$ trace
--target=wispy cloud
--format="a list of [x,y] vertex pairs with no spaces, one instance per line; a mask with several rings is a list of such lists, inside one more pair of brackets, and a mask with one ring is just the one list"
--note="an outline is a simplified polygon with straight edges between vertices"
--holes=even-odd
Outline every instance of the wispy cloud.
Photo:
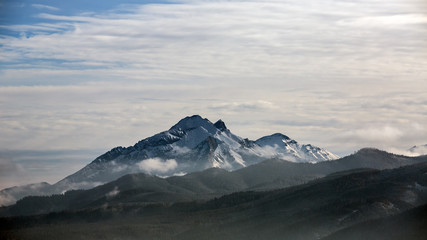
[[[72,61],[77,70],[71,72],[78,73],[81,69],[91,68],[95,65],[104,69],[98,71],[86,79],[96,80],[108,75],[111,68],[127,72],[125,78],[140,79],[174,79],[182,81],[196,81],[196,79],[233,79],[232,83],[246,83],[257,86],[260,78],[267,83],[273,83],[286,76],[285,82],[295,79],[308,79],[312,80],[350,75],[359,75],[358,80],[367,79],[379,69],[388,69],[390,76],[401,71],[402,67],[401,62],[412,61],[410,68],[414,71],[420,70],[423,65],[410,60],[423,58],[423,53],[415,49],[425,45],[425,39],[413,37],[411,29],[390,28],[390,22],[403,23],[418,23],[427,16],[418,9],[409,9],[410,4],[403,4],[396,0],[395,4],[383,5],[380,13],[370,10],[375,4],[361,1],[353,4],[343,1],[332,1],[328,4],[315,3],[310,9],[302,2],[255,1],[184,2],[180,4],[163,4],[135,6],[127,12],[70,16],[46,14],[39,14],[40,18],[58,21],[58,29],[63,27],[64,22],[74,27],[54,34],[40,34],[27,38],[2,40],[3,49],[14,49],[19,55],[10,61],[30,61],[36,62],[40,59],[55,59],[62,62],[53,62],[49,65],[69,70],[69,66],[62,61]],[[394,13],[397,3],[406,6],[406,11],[413,10],[407,14],[384,16],[387,12]],[[404,47],[411,55],[401,55],[399,49]],[[12,29],[23,30],[23,26],[7,26]],[[361,21],[377,24],[353,24]],[[390,35],[394,35],[399,39],[390,39]],[[386,55],[388,64],[383,63]],[[378,29],[378,25],[386,27]],[[37,81],[42,84],[44,80]],[[47,26],[35,26],[41,28]]]
[[274,104],[274,103],[267,101],[263,100],[260,100],[256,101],[240,102],[236,102],[226,103],[228,102],[214,104],[209,107],[213,110],[217,110],[236,111],[253,111],[269,109],[274,109],[279,107]]
[[427,23],[427,15],[423,14],[418,14],[412,13],[414,14],[397,14],[380,16],[366,17],[342,20],[337,23],[341,25],[354,26],[365,28],[368,27],[383,27],[385,26],[390,27],[394,27],[392,26],[398,27],[404,25],[419,24],[423,24]]
[[39,24],[25,25],[4,25],[0,26],[0,28],[7,29],[14,31],[21,32],[29,32],[27,31],[43,33],[47,31],[48,32],[55,32],[64,30],[68,29],[72,27],[72,25],[67,23],[61,24],[57,24],[37,23]]
[[53,11],[57,11],[61,9],[52,6],[40,4],[32,4],[31,6],[38,9],[43,9]]
[[342,134],[347,138],[357,139],[360,141],[364,141],[368,143],[376,142],[383,143],[391,141],[395,141],[400,138],[403,134],[404,133],[400,130],[396,128],[389,126],[382,126],[384,127],[374,128],[370,128],[351,130]]
[[117,186],[113,189],[113,190],[107,193],[106,196],[108,198],[112,198],[119,194],[120,192]]

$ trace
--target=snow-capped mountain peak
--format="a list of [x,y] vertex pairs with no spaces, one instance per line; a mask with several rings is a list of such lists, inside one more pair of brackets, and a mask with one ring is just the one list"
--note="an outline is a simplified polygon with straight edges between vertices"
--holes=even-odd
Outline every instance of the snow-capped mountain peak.
[[197,128],[203,128],[208,132],[211,134],[215,134],[218,129],[214,126],[214,124],[207,119],[202,117],[198,115],[194,115],[192,116],[186,117],[178,122],[178,123],[171,127],[169,131],[174,130],[188,131]]
[[269,136],[265,136],[255,141],[255,143],[262,147],[265,151],[273,153],[273,156],[279,158],[286,159],[291,156],[295,157],[295,161],[300,162],[309,162],[314,163],[322,161],[333,160],[338,159],[338,156],[318,147],[313,146],[310,144],[302,145],[287,136],[280,133],[276,133]]
[[215,127],[221,131],[225,131],[228,130],[224,122],[220,119],[214,124]]
[[222,168],[228,170],[233,170],[248,166],[272,158],[276,158],[296,162],[315,162],[338,159],[337,156],[323,149],[309,145],[302,145],[285,135],[278,133],[253,141],[236,136],[228,129],[223,121],[219,120],[214,124],[209,120],[198,115],[193,115],[182,119],[168,130],[142,140],[132,146],[126,148],[122,147],[115,148],[97,158],[81,170],[55,184],[61,191],[73,188],[86,188],[96,184],[110,181],[129,173],[143,172],[163,176],[168,176],[198,171],[213,167]]
[[297,142],[291,139],[287,136],[283,134],[279,133],[276,133],[271,135],[263,137],[255,141],[256,143],[262,147],[267,146],[274,146],[276,145],[280,147],[285,147],[289,145],[289,143],[295,143]]

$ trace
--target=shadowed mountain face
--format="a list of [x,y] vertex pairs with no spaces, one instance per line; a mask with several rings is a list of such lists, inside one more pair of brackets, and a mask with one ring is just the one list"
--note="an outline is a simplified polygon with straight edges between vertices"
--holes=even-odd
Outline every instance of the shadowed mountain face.
[[317,164],[303,163],[296,163],[275,159],[270,160],[231,172],[218,168],[213,168],[200,172],[196,172],[182,176],[177,176],[166,178],[162,178],[142,173],[127,175],[109,183],[87,190],[71,191],[61,195],[56,195],[49,197],[28,197],[18,201],[16,205],[11,206],[0,211],[0,215],[27,215],[47,213],[52,211],[73,210],[90,207],[95,207],[107,204],[145,202],[180,202],[194,200],[203,200],[222,195],[240,191],[257,190],[269,190],[293,186],[306,183],[312,180],[337,172],[358,169],[388,169],[427,161],[427,156],[419,157],[404,157],[373,149],[362,149],[357,153],[335,161],[322,162]]
[[125,148],[121,147],[115,148],[97,158],[86,167],[56,184],[58,186],[91,182],[108,182],[126,174],[140,172],[164,176],[180,175],[215,167],[230,170],[235,170],[272,158],[276,158],[296,162],[317,162],[337,159],[337,156],[323,149],[309,145],[301,145],[283,134],[275,134],[264,137],[256,141],[247,140],[233,134],[221,119],[215,123],[196,115],[181,120],[168,130],[142,140],[133,146]]
[[[153,239],[298,239],[319,239],[330,236],[332,239],[347,239],[339,237],[333,238],[334,234],[344,234],[351,227],[364,228],[357,224],[367,221],[386,218],[427,203],[427,163],[423,163],[389,170],[360,169],[337,173],[305,184],[284,189],[261,192],[240,192],[213,199],[206,202],[193,202],[169,204],[152,204],[137,202],[114,202],[98,207],[88,208],[76,211],[56,213],[24,218],[4,218],[0,220],[1,231],[5,239],[22,238],[20,239],[55,239],[61,233],[61,239],[100,239],[113,239],[117,238],[132,239],[148,238]],[[425,221],[425,217],[415,214],[413,222]],[[135,175],[129,175],[121,180],[130,183]],[[216,169],[213,175],[222,173]],[[421,232],[422,228],[412,228]],[[349,228],[342,233],[338,231]],[[385,231],[379,227],[377,231]]]
[[212,167],[225,169],[230,171],[249,166],[273,158],[296,162],[319,162],[338,159],[336,155],[318,147],[300,144],[286,136],[282,134],[274,134],[270,136],[263,137],[256,141],[241,138],[233,134],[222,120],[212,123],[207,119],[195,115],[181,120],[168,130],[142,140],[133,146],[125,147],[117,147],[98,157],[94,161],[75,173],[48,187],[35,188],[31,191],[26,191],[27,186],[17,188],[13,191],[0,191],[0,204],[6,204],[2,199],[6,199],[8,204],[28,195],[43,195],[58,194],[73,189],[88,189],[114,180],[127,174],[136,173],[146,173],[164,177],[184,174],[207,169]]

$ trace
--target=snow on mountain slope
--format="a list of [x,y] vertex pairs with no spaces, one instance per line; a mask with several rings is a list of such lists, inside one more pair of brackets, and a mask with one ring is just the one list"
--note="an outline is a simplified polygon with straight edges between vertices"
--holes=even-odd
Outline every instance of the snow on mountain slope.
[[263,148],[266,154],[270,153],[272,157],[284,159],[289,161],[289,156],[295,157],[293,162],[309,162],[314,163],[322,161],[333,160],[338,159],[338,156],[328,151],[312,145],[310,144],[304,145],[298,144],[295,140],[291,139],[288,136],[278,133],[272,135],[263,137],[255,141],[256,144]]
[[231,133],[222,120],[212,123],[207,119],[196,115],[182,119],[167,131],[165,131],[145,139],[132,146],[126,148],[118,147],[102,155],[81,170],[54,185],[62,189],[67,186],[80,185],[84,188],[92,184],[110,181],[129,173],[144,172],[161,176],[179,175],[214,167],[233,170],[254,164],[270,158],[277,158],[294,162],[309,162],[314,163],[329,160],[334,160],[339,157],[321,148],[310,145],[302,145],[282,134],[275,134],[261,138],[256,141],[244,139]]
[[180,175],[213,167],[225,169],[230,171],[245,167],[272,158],[276,158],[294,162],[317,162],[337,159],[337,156],[323,149],[309,145],[302,145],[282,134],[275,134],[261,138],[256,141],[242,138],[231,133],[222,120],[212,123],[208,119],[195,115],[181,120],[168,130],[142,140],[132,146],[126,147],[116,147],[98,157],[92,162],[80,170],[49,187],[49,193],[60,193],[73,189],[87,189],[117,179],[125,174],[143,172],[163,177],[175,175]]

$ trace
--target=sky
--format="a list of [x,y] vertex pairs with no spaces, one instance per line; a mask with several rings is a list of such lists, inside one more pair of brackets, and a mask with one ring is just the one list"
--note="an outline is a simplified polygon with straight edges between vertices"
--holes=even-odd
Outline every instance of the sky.
[[350,154],[364,147],[372,147],[403,154],[413,145],[427,145],[427,3],[423,0],[241,0],[107,1],[3,0],[0,4],[0,188],[40,181],[53,183],[76,171],[113,147],[133,145],[138,141],[169,128],[183,117],[198,114],[214,122],[221,118],[234,134],[254,140],[278,131],[300,142],[319,146],[341,156]]

